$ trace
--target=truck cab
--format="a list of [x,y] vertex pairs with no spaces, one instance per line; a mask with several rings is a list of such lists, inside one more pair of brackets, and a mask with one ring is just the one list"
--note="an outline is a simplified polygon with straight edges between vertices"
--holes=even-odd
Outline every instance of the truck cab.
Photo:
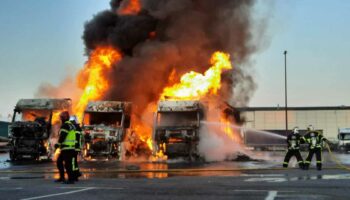
[[350,151],[350,128],[339,128],[338,131],[338,147],[339,151],[343,152],[347,152]]
[[154,144],[154,154],[161,152],[169,158],[182,157],[186,157],[192,160],[193,159],[199,158],[199,156],[197,148],[199,140],[199,131],[201,123],[200,122],[203,117],[203,108],[202,104],[198,101],[175,101],[165,100],[159,102],[156,114],[155,114],[153,135],[152,133]]
[[123,147],[122,143],[124,139],[126,134],[130,131],[131,115],[131,102],[105,101],[96,101],[94,102],[89,102],[84,112],[82,127],[83,131],[84,139],[83,155],[85,158],[92,157],[100,156],[115,157],[120,159],[122,156]]
[[63,111],[70,111],[71,107],[71,99],[21,99],[16,104],[11,124],[9,126],[9,153],[11,161],[26,159],[36,160],[45,159],[49,159],[51,156],[51,150],[50,137],[57,135],[60,126],[59,113]]

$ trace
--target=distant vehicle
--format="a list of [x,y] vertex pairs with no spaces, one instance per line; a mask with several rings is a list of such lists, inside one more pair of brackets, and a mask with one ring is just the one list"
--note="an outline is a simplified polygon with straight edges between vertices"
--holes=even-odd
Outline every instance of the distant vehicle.
[[91,157],[100,156],[115,157],[121,159],[122,157],[123,147],[122,143],[125,137],[130,130],[131,118],[131,112],[132,104],[129,102],[107,101],[98,101],[94,102],[89,102],[86,108],[84,113],[82,126],[84,138],[83,156],[86,158]]
[[350,151],[350,128],[339,128],[338,131],[338,150],[342,152],[346,152]]
[[43,159],[49,159],[51,155],[51,151],[49,139],[54,131],[54,124],[59,124],[59,113],[62,111],[69,111],[71,108],[71,99],[22,99],[17,102],[15,107],[12,122],[9,126],[9,153],[11,161],[26,159],[36,160]]
[[154,143],[153,153],[156,154],[161,151],[169,158],[180,157],[186,157],[192,160],[198,159],[200,156],[197,149],[198,144],[199,140],[199,136],[200,122],[204,116],[204,108],[202,104],[198,101],[170,101],[165,100],[159,102],[157,112],[155,115],[153,135],[153,139]]

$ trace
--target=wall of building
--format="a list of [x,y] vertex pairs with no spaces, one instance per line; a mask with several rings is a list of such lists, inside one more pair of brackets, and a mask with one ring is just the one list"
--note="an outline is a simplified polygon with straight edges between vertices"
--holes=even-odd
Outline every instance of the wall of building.
[[[333,139],[337,139],[338,128],[350,128],[350,110],[288,110],[288,126],[290,130],[297,125],[301,129],[306,129],[307,126],[311,124],[317,129],[322,129],[326,138]],[[241,112],[241,116],[245,117],[246,120],[245,127],[254,129],[263,130],[281,130],[285,129],[285,110],[272,110],[270,111],[258,110],[256,111],[245,111]]]

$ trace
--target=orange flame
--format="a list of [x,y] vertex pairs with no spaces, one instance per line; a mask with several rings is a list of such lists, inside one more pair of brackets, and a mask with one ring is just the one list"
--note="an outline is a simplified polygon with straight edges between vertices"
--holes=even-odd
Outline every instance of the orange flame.
[[151,39],[156,37],[157,35],[155,31],[153,31],[149,33],[149,38],[151,38]]
[[141,10],[141,4],[139,0],[123,0],[120,7],[118,10],[118,14],[121,15],[134,15],[138,14]]
[[167,155],[165,155],[166,148],[166,144],[164,143],[162,144],[160,144],[160,149],[157,153],[156,151],[156,154],[151,157],[151,161],[154,162],[166,161],[168,159]]
[[218,89],[220,89],[221,85],[221,73],[225,70],[229,70],[233,68],[231,63],[229,54],[221,52],[215,52],[212,56],[210,62],[212,66],[203,74],[205,75],[192,71],[185,74],[181,77],[180,82],[170,87],[166,87],[161,95],[161,99],[172,98],[170,99],[185,100],[191,100],[198,99],[208,94],[216,94]]
[[142,123],[137,120],[134,120],[134,125],[135,123],[134,129],[139,138],[142,142],[146,143],[148,148],[152,151],[153,150],[153,146],[152,139],[150,134],[152,131],[151,127],[147,126],[146,124]]
[[79,102],[74,106],[74,111],[80,120],[84,110],[87,104],[90,100],[98,100],[105,93],[109,86],[108,82],[105,76],[106,72],[110,70],[114,63],[120,61],[122,57],[120,52],[111,47],[99,47],[94,50],[91,54],[89,58],[83,69],[79,73],[77,78],[78,80],[78,85],[83,89],[83,93],[80,98]]
[[227,119],[223,117],[221,117],[220,122],[224,125],[221,128],[224,133],[225,133],[227,137],[233,141],[237,142],[235,143],[240,143],[242,142],[240,137],[238,133],[234,131],[232,127],[231,128],[232,123]]
[[54,154],[52,159],[53,161],[57,161],[59,154],[60,156],[61,151],[58,147],[56,150],[55,148]]
[[55,111],[57,112],[53,112],[52,117],[52,124],[56,124],[60,122],[60,117],[59,116],[61,111]]

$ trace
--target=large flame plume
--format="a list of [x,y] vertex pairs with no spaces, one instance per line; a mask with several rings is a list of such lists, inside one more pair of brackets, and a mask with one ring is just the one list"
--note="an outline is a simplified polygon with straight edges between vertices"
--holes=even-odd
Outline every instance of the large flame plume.
[[[167,98],[179,100],[190,100],[199,99],[204,96],[208,94],[217,94],[218,89],[220,89],[221,85],[221,75],[224,70],[229,70],[233,68],[231,63],[229,54],[221,52],[216,52],[211,56],[210,62],[212,66],[203,74],[196,72],[192,71],[185,74],[181,77],[180,82],[172,86],[165,88],[161,96],[161,99],[165,99]],[[172,73],[170,77],[172,77]]]
[[103,95],[109,87],[108,78],[107,80],[106,75],[112,67],[112,65],[121,60],[122,57],[120,52],[116,50],[112,47],[106,46],[106,47],[102,46],[95,49],[91,54],[86,64],[83,69],[79,73],[77,78],[79,87],[83,89],[83,93],[80,98],[78,102],[74,108],[74,113],[76,113],[81,120],[81,118],[84,110],[89,101],[101,99]]

